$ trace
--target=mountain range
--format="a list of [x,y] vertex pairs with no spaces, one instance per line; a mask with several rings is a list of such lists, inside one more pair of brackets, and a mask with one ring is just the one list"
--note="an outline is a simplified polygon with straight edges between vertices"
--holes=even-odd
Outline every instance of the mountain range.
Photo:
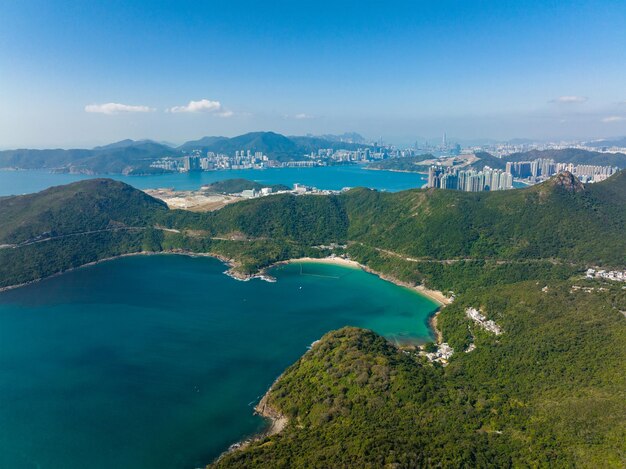
[[[532,161],[539,159],[552,159],[557,163],[571,163],[578,165],[615,166],[619,168],[626,168],[626,154],[620,153],[608,153],[572,148],[553,150],[533,150],[515,153],[499,158],[487,152],[476,152],[475,156],[479,159],[464,167],[466,169],[482,170],[486,166],[495,169],[505,170],[507,162]],[[429,165],[424,165],[422,161],[435,158],[431,155],[425,154],[418,156],[388,159],[372,163],[367,166],[371,169],[379,169],[414,172],[427,172]]]
[[547,159],[552,159],[557,163],[567,163],[606,166],[616,166],[622,168],[626,168],[626,154],[622,153],[609,153],[592,151],[574,148],[564,148],[566,149],[546,150],[533,150],[525,152],[514,153],[504,158],[504,161],[532,161],[540,158]]
[[22,149],[0,151],[0,168],[27,169],[45,169],[65,172],[95,174],[135,174],[158,173],[165,170],[150,167],[151,162],[163,157],[180,157],[194,150],[205,152],[210,151],[232,155],[239,150],[265,153],[270,160],[282,162],[302,159],[305,153],[314,152],[321,148],[346,149],[354,150],[364,145],[315,137],[288,137],[272,132],[254,132],[230,138],[217,136],[206,137],[174,147],[149,140],[136,141],[128,139],[90,149],[48,149],[44,150]]

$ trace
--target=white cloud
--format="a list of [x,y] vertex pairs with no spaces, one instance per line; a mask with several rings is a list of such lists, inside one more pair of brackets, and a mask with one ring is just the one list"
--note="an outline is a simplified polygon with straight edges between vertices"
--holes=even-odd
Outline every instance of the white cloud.
[[110,102],[112,103],[96,104],[85,105],[84,111],[90,113],[100,113],[109,115],[121,113],[132,113],[139,112],[141,113],[152,112],[156,110],[147,106],[137,105],[129,105]]
[[626,120],[626,117],[620,116],[609,116],[602,119],[602,122],[606,123],[610,123],[619,122]]
[[219,101],[213,101],[205,99],[203,99],[196,101],[190,101],[187,105],[181,106],[174,106],[167,111],[174,113],[197,113],[201,112],[213,114],[222,117],[230,117],[234,115],[232,111],[224,109],[222,105]]
[[300,113],[293,116],[294,118],[299,120],[312,119],[314,118],[314,116],[303,113]]
[[589,99],[586,97],[569,95],[571,96],[561,96],[550,101],[552,103],[565,104],[569,104],[582,103],[587,101]]

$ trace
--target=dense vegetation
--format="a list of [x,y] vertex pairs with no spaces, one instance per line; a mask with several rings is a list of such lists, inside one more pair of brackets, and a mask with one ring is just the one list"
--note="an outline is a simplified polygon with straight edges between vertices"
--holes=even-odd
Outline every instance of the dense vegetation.
[[[446,368],[430,364],[410,350],[402,352],[371,332],[348,328],[331,333],[285,373],[268,395],[269,406],[290,418],[286,430],[218,460],[217,467],[395,467],[438,466],[455,467],[623,467],[626,457],[626,394],[626,291],[622,285],[582,280],[581,270],[590,265],[626,267],[626,171],[603,182],[584,186],[567,172],[532,188],[490,193],[470,193],[440,190],[412,190],[392,194],[359,188],[337,196],[283,194],[231,204],[216,212],[198,213],[168,209],[164,204],[125,184],[108,180],[87,180],[25,196],[0,197],[0,286],[16,285],[111,256],[142,251],[208,252],[233,259],[239,272],[252,273],[282,259],[346,252],[374,270],[410,283],[420,283],[456,295],[456,301],[439,315],[438,323],[446,341],[457,351]],[[464,316],[466,307],[478,307],[505,330],[504,334],[496,337],[478,328]],[[472,343],[477,347],[470,353],[463,353]]]
[[127,174],[150,173],[162,171],[154,168],[150,168],[150,164],[156,159],[168,156],[181,156],[179,152],[168,146],[149,141],[132,141],[131,140],[92,149],[60,149],[40,150],[24,149],[0,151],[0,168],[39,169],[52,169],[77,173],[96,174],[119,173]]
[[[626,409],[623,405],[626,387],[626,322],[620,310],[626,310],[626,291],[617,286],[605,286],[606,291],[582,292],[572,290],[568,282],[554,282],[546,293],[534,282],[477,290],[446,309],[440,319],[443,332],[457,351],[447,368],[434,367],[412,353],[401,352],[372,332],[347,328],[327,334],[316,346],[283,374],[268,395],[268,405],[290,419],[284,432],[254,443],[244,450],[230,453],[217,462],[214,467],[398,467],[623,467],[626,456]],[[464,315],[465,306],[480,306],[506,330],[498,338],[474,326]],[[477,349],[464,354],[470,336]]]
[[543,184],[520,190],[478,193],[440,190],[414,190],[391,194],[361,189],[354,190],[344,196],[345,208],[349,216],[349,239],[368,246],[391,251],[405,257],[441,260],[472,258],[510,260],[549,259],[572,262],[585,262],[610,265],[623,265],[626,261],[626,238],[623,233],[626,222],[626,173],[622,172],[602,184],[592,184],[583,188],[573,176],[557,177]]
[[559,163],[569,163],[608,166],[616,166],[620,168],[626,168],[626,155],[622,153],[607,153],[571,148],[556,150],[532,150],[527,152],[515,153],[508,156],[506,160],[515,161],[530,161],[541,158],[546,159],[552,159]]
[[269,185],[264,185],[255,181],[239,178],[234,179],[228,179],[219,181],[209,184],[206,188],[208,191],[222,194],[232,194],[239,193],[245,190],[259,190],[267,187],[271,188],[273,192],[288,190],[290,189],[289,187],[281,184]]
[[417,172],[421,172],[428,171],[428,165],[420,164],[424,161],[429,160],[434,158],[434,156],[430,154],[424,154],[416,156],[400,158],[392,158],[370,163],[367,167],[368,169],[400,171]]
[[142,226],[146,226],[160,213],[168,210],[165,204],[123,183],[107,179],[92,179],[61,186],[52,187],[36,194],[0,198],[0,244],[16,244],[58,236],[68,235],[81,232]]
[[469,167],[476,170],[483,170],[485,166],[495,169],[505,170],[506,166],[507,158],[499,158],[494,156],[487,152],[476,152],[475,156],[480,159],[474,163],[470,164]]
[[[152,243],[156,251],[175,249],[218,254],[234,259],[243,273],[249,273],[299,253],[323,255],[329,251],[314,246],[346,243],[351,256],[383,273],[411,282],[424,282],[438,288],[459,291],[500,280],[520,281],[541,273],[543,278],[563,278],[588,265],[621,266],[626,263],[626,238],[623,234],[626,223],[626,174],[622,172],[605,182],[584,187],[572,176],[558,177],[544,184],[521,190],[474,194],[455,191],[421,190],[387,193],[364,189],[355,189],[339,196],[309,196],[277,195],[232,204],[216,212],[202,213],[166,209],[165,205],[122,183],[104,180],[84,181],[30,195],[0,199],[0,244],[17,245],[55,239],[70,234],[74,238],[102,230],[157,229],[163,241]],[[2,250],[6,260],[24,246]],[[68,238],[63,244],[63,250],[77,249]],[[82,257],[74,257],[73,266],[80,265]],[[27,268],[19,263],[11,267],[17,270]],[[10,284],[6,278],[0,278],[0,285]],[[102,258],[96,252],[90,258]],[[66,267],[59,264],[58,272]]]
[[106,179],[93,179],[56,187],[35,194],[0,198],[0,287],[24,283],[105,258],[141,251],[161,250],[162,232],[151,228],[157,218],[168,210],[165,204],[123,183]]

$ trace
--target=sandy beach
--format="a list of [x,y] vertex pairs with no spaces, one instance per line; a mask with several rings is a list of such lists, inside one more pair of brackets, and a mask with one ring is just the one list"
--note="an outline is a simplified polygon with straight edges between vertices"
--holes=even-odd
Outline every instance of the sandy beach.
[[288,260],[283,263],[319,263],[326,264],[339,265],[345,267],[355,268],[359,269],[363,269],[364,266],[355,261],[336,256],[334,257],[316,258],[306,257]]

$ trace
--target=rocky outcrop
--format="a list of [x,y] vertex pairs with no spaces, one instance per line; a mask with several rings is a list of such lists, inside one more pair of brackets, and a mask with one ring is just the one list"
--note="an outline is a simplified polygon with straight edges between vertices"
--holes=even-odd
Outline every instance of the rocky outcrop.
[[585,190],[584,186],[577,177],[568,171],[563,171],[555,176],[552,180],[552,184],[556,187],[562,188],[568,192],[581,192]]
[[282,414],[271,406],[268,401],[271,390],[271,388],[263,397],[259,403],[255,408],[255,412],[271,421],[270,427],[261,435],[264,437],[270,436],[278,433],[282,431],[286,425],[288,421],[287,417]]

